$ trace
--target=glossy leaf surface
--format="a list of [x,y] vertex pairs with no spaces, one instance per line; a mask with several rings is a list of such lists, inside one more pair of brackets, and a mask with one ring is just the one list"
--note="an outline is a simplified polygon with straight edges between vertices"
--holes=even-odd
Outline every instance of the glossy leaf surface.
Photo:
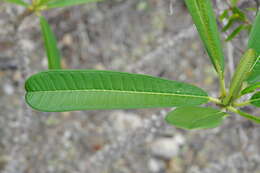
[[70,111],[77,110],[100,109],[125,109],[140,108],[163,107],[170,107],[190,105],[199,105],[208,102],[208,97],[206,92],[199,88],[188,84],[144,75],[107,71],[83,70],[52,70],[50,71],[42,72],[32,76],[26,82],[26,100],[29,105],[35,109],[42,111]]
[[224,72],[224,56],[220,38],[217,26],[216,19],[212,7],[211,0],[185,0],[187,6],[195,24],[206,49],[213,64],[218,74],[223,78]]
[[24,7],[28,6],[28,4],[22,0],[3,0],[10,3],[13,3],[19,5],[26,6]]
[[169,113],[166,118],[166,121],[170,124],[180,128],[189,129],[199,129],[214,128],[220,125],[226,113],[222,112],[219,110],[207,107],[199,107],[189,106],[187,107],[181,107],[177,108]]
[[47,53],[48,61],[49,70],[50,69],[60,69],[61,67],[60,57],[60,53],[59,50],[57,46],[57,42],[54,34],[50,26],[45,18],[46,17],[40,16],[40,21],[42,34],[44,41],[45,48]]
[[255,20],[252,28],[250,34],[248,44],[248,48],[252,48],[253,49],[257,52],[258,60],[255,66],[251,75],[249,76],[247,81],[251,84],[256,82],[260,82],[260,12],[258,12],[258,14]]
[[255,106],[260,107],[260,92],[255,93],[252,97],[251,96],[250,103]]
[[63,7],[72,6],[83,4],[85,3],[96,2],[100,1],[101,0],[54,0],[50,1],[46,4],[47,8],[59,8]]

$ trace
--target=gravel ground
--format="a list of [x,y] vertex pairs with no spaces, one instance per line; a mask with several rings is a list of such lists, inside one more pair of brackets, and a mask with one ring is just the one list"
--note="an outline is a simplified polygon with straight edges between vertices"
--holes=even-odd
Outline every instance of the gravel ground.
[[[167,110],[153,109],[101,111],[83,111],[60,113],[44,113],[31,110],[24,102],[24,82],[27,77],[36,72],[47,69],[47,63],[42,42],[37,18],[33,16],[26,18],[21,24],[18,31],[14,31],[14,25],[17,21],[17,15],[21,14],[24,9],[0,1],[0,128],[0,172],[7,173],[134,173],[260,173],[260,126],[238,116],[229,116],[221,127],[209,130],[187,131],[175,128],[164,123],[163,119]],[[102,69],[149,74],[160,77],[188,82],[203,88],[215,97],[218,91],[217,79],[182,0],[108,0],[103,2],[75,7],[54,10],[43,13],[51,24],[58,38],[63,57],[62,62],[64,68],[90,69]],[[228,73],[232,70],[231,61],[237,62],[241,52],[237,51],[237,47],[245,48],[246,32],[225,47],[227,52],[234,50],[233,54],[234,60],[229,58]],[[255,4],[251,1],[242,1],[241,6],[251,6]],[[248,107],[247,111],[259,114],[259,110]],[[218,12],[222,8],[221,1],[217,1]]]

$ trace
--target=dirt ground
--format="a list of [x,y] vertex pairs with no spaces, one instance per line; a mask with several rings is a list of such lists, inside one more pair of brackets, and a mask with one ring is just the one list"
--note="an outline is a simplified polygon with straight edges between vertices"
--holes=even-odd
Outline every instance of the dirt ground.
[[[228,117],[220,127],[208,130],[186,131],[165,124],[163,120],[166,110],[156,109],[101,111],[83,111],[60,113],[45,113],[32,110],[24,103],[24,84],[26,77],[48,68],[37,17],[33,16],[27,17],[21,24],[18,31],[14,31],[14,25],[17,21],[17,16],[23,12],[23,8],[0,1],[0,155],[0,172],[7,173],[172,173],[260,173],[260,126],[236,115]],[[90,69],[102,69],[149,74],[173,80],[188,82],[203,88],[213,96],[217,96],[218,90],[216,74],[213,70],[182,0],[107,0],[102,2],[61,9],[55,9],[44,13],[57,36],[62,55],[63,68]],[[227,58],[227,75],[233,70],[232,62],[238,62],[240,53],[236,48],[245,48],[246,33],[242,33],[232,44],[223,44],[227,54],[231,52],[233,59]],[[219,0],[215,4],[216,13],[220,13],[225,3]],[[241,7],[248,6],[254,6],[254,1],[249,0],[241,2]],[[245,110],[260,115],[260,110],[249,107]]]

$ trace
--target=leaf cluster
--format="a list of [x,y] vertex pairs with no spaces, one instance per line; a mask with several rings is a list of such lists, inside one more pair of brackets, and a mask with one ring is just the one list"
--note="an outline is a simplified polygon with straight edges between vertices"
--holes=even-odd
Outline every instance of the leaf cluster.
[[[41,11],[49,9],[77,5],[88,2],[93,2],[97,0],[33,0],[31,5],[19,0],[5,0],[9,2],[24,6],[30,11],[39,16],[40,24],[49,64],[49,70],[31,76],[26,82],[26,102],[33,108],[40,111],[51,112],[57,112],[81,110],[106,109],[129,109],[163,107],[177,107],[167,115],[166,121],[174,126],[186,129],[198,129],[213,128],[219,126],[223,120],[231,112],[238,114],[257,123],[260,123],[260,117],[255,116],[239,110],[239,108],[250,104],[257,107],[260,107],[260,92],[256,90],[260,89],[260,14],[259,12],[252,26],[250,24],[250,34],[247,48],[238,65],[227,90],[225,82],[225,62],[221,39],[212,5],[211,0],[185,0],[186,5],[192,17],[204,46],[213,65],[218,75],[219,81],[220,93],[218,98],[211,97],[203,90],[191,84],[144,75],[110,71],[86,70],[61,70],[60,54],[55,36],[45,17],[41,15]],[[226,40],[230,40],[239,32],[244,29],[249,27],[244,24],[248,22],[246,16],[236,5],[238,0],[232,0],[232,5],[230,9],[224,11],[220,18],[229,20],[227,24],[221,31],[226,31],[237,21],[243,22]],[[254,94],[251,98],[245,102],[239,102],[239,98],[248,94]],[[214,102],[219,109],[211,107],[204,107],[198,106],[209,102]]]

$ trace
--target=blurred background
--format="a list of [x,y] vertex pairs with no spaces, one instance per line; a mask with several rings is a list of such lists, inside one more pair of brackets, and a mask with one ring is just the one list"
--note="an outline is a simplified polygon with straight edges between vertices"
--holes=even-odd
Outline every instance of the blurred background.
[[[236,115],[228,117],[222,126],[214,129],[190,131],[182,130],[165,124],[163,119],[168,109],[115,110],[111,111],[83,111],[59,113],[46,113],[34,111],[24,103],[24,83],[27,77],[40,71],[47,69],[47,59],[45,54],[37,17],[33,16],[27,17],[21,24],[18,30],[14,29],[17,17],[25,9],[0,1],[0,172],[7,173],[260,173],[260,126]],[[185,6],[183,0],[107,0],[102,2],[61,9],[55,9],[44,13],[56,34],[63,57],[62,62],[64,68],[112,70],[148,74],[174,80],[189,82],[206,90],[213,96],[217,96],[218,92],[217,77],[203,48],[197,33]],[[226,52],[227,79],[234,70],[234,66],[238,61],[242,50],[246,47],[247,33],[243,32],[231,42],[223,44]],[[218,15],[227,7],[226,1],[216,0],[213,5]],[[239,8],[256,7],[257,0],[240,0]],[[246,111],[260,115],[258,110],[247,106]],[[253,19],[255,12],[248,12],[249,18]],[[218,23],[221,28],[223,23]],[[226,36],[224,32],[222,39]]]

